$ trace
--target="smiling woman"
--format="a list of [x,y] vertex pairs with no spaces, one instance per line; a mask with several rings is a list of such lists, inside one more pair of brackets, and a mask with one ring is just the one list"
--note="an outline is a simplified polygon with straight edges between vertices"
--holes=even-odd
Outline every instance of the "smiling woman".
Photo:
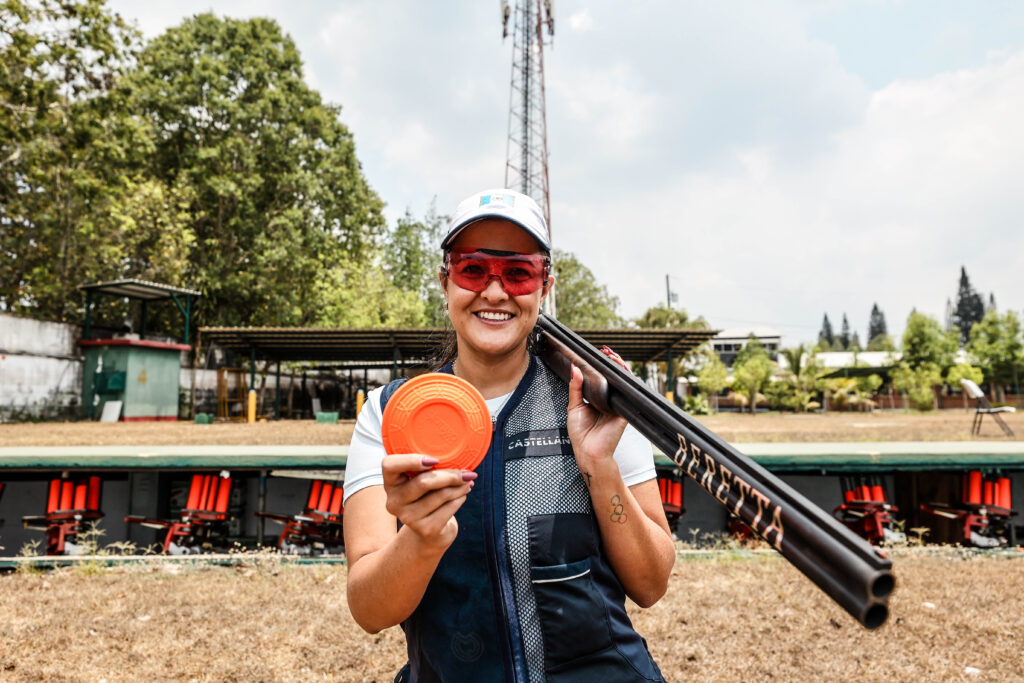
[[349,566],[348,599],[354,619],[372,633],[402,623],[410,661],[395,680],[662,680],[660,672],[625,612],[625,596],[646,607],[662,597],[676,555],[658,493],[651,446],[620,418],[600,414],[582,400],[582,374],[576,369],[568,386],[531,353],[528,344],[542,304],[552,288],[549,233],[539,206],[527,196],[503,188],[479,193],[459,204],[442,244],[443,262],[439,276],[455,335],[454,357],[437,370],[469,381],[483,396],[494,421],[489,448],[477,471],[436,470],[437,459],[417,453],[385,453],[381,438],[381,415],[402,379],[371,393],[355,427],[346,470],[346,546]]

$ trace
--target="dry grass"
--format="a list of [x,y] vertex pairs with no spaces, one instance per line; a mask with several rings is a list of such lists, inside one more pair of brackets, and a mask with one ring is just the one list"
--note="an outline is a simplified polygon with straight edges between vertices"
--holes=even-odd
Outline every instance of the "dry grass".
[[[282,681],[286,680],[389,681],[405,659],[403,635],[397,627],[371,637],[360,630],[346,610],[344,566],[292,566],[256,557],[237,568],[181,569],[153,563],[132,569],[100,570],[70,569],[44,574],[15,573],[0,577],[0,678],[10,680],[94,681],[109,680]],[[741,557],[729,554],[677,561],[668,595],[651,610],[631,609],[638,630],[646,637],[668,680],[945,680],[1003,681],[1024,679],[1018,634],[1024,633],[1023,560],[975,556],[948,549],[937,556],[900,556],[895,562],[899,585],[891,601],[891,620],[878,631],[865,631],[778,556]]]
[[[731,413],[699,418],[707,427],[730,442],[835,442],[858,441],[958,441],[979,439],[969,435],[973,414],[956,408],[926,413],[917,413],[897,411],[878,411],[871,413],[841,413],[811,414],[771,413],[751,415]],[[990,416],[983,420],[980,440],[1008,441]],[[1002,415],[1015,434],[1014,440],[1024,440],[1024,412]]]
[[[317,424],[312,421],[283,420],[253,424],[231,423],[200,425],[185,422],[169,423],[52,423],[0,424],[0,446],[147,445],[336,445],[349,443],[354,422],[350,420],[335,425]],[[705,425],[730,442],[795,441],[807,442],[836,441],[948,441],[969,440],[972,415],[961,410],[946,410],[932,413],[907,413],[896,411],[868,413],[834,413],[820,414],[760,413],[755,415],[731,413],[699,418]],[[1024,411],[1004,416],[1019,440],[1024,439]],[[982,439],[1008,440],[989,417],[983,422]]]

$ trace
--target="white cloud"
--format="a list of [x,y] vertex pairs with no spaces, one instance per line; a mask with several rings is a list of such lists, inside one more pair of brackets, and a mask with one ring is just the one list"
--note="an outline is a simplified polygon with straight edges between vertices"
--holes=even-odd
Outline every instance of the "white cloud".
[[[693,313],[706,313],[720,327],[736,319],[771,322],[789,332],[791,342],[814,337],[814,329],[787,328],[787,323],[803,321],[812,328],[826,310],[836,324],[846,311],[856,329],[864,328],[871,305],[877,300],[888,316],[890,329],[899,330],[912,307],[941,318],[946,295],[954,295],[959,266],[964,263],[977,288],[995,292],[1001,307],[1022,307],[1021,274],[1024,270],[1024,193],[1020,192],[1024,137],[1018,115],[1024,108],[1024,51],[1007,60],[917,81],[896,82],[872,95],[860,124],[838,131],[830,154],[805,168],[785,165],[767,148],[746,148],[737,152],[737,165],[730,172],[684,173],[614,206],[599,205],[574,213],[571,221],[599,234],[617,234],[612,248],[583,241],[581,228],[570,228],[584,258],[604,281],[614,281],[627,313],[636,314],[652,303],[652,293],[663,291],[665,272],[682,277],[682,298]],[[622,263],[643,264],[629,282],[621,279]]]
[[593,19],[588,8],[584,8],[583,10],[573,13],[569,18],[568,22],[571,30],[575,32],[582,33],[589,31],[593,26]]

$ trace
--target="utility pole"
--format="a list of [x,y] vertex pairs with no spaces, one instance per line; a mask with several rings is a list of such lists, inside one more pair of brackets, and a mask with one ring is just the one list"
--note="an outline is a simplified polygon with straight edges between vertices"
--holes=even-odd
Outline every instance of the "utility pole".
[[[510,87],[510,99],[505,177],[505,186],[532,197],[541,207],[550,231],[551,225],[545,104],[544,61],[545,31],[546,43],[550,47],[554,31],[552,0],[515,0],[514,10],[510,8],[508,0],[501,0],[503,39],[509,36],[509,20],[512,19],[513,54]],[[546,307],[549,314],[555,316],[555,299],[553,290],[548,297]]]

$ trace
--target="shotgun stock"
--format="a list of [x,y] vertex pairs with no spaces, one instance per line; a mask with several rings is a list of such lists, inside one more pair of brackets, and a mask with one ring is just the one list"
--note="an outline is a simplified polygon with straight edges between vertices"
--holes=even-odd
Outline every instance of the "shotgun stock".
[[672,460],[687,475],[758,534],[864,626],[870,630],[883,625],[888,615],[887,600],[895,585],[890,560],[784,482],[673,405],[555,319],[541,313],[536,326],[538,354],[554,372],[568,382],[572,364],[580,368],[584,377],[583,395],[596,409],[622,416]]

